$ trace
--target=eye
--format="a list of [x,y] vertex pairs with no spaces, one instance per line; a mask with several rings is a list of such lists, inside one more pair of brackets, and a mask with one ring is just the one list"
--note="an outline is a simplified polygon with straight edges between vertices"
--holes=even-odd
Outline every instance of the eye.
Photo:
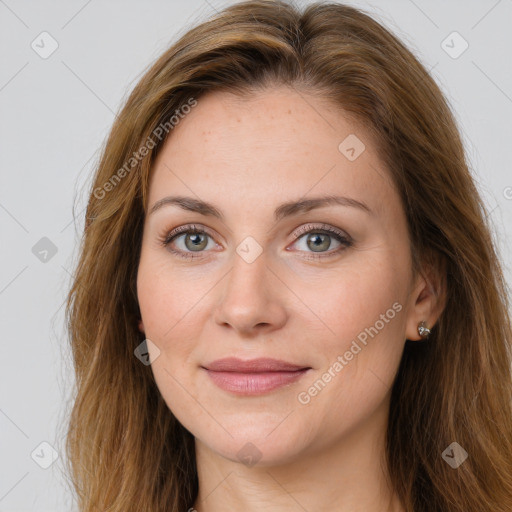
[[[309,224],[298,229],[293,235],[297,237],[297,241],[293,244],[301,246],[300,242],[303,242],[301,251],[308,253],[311,251],[313,252],[305,258],[314,259],[333,256],[348,247],[352,246],[352,241],[349,236],[339,230],[328,225],[317,226]],[[334,245],[338,244],[337,248],[328,252],[325,252],[333,246],[332,239],[336,239]]]
[[[348,235],[341,231],[328,225],[323,224],[318,226],[308,224],[298,229],[294,234],[296,238],[295,245],[304,239],[305,243],[300,251],[301,252],[309,253],[306,259],[314,259],[333,256],[348,247],[352,246],[352,241]],[[216,245],[212,237],[206,230],[198,228],[194,225],[185,225],[179,227],[164,235],[160,241],[166,247],[174,254],[183,259],[192,259],[201,257],[206,248],[212,249],[212,246],[209,247],[209,241],[211,241],[214,248]],[[333,250],[326,252],[333,244],[331,239],[335,239],[335,243],[339,246]],[[174,243],[179,248],[173,248]]]
[[[196,252],[200,253],[208,247],[208,238],[213,239],[205,230],[199,229],[194,225],[187,225],[183,226],[180,226],[169,233],[161,240],[162,244],[179,257],[186,259],[192,259],[200,256],[200,254],[196,255],[192,253]],[[172,246],[173,243],[178,245],[178,249],[174,249]]]

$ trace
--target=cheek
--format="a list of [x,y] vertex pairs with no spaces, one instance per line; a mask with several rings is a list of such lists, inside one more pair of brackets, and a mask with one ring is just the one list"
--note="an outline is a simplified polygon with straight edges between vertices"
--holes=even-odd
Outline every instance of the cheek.
[[161,344],[168,340],[176,337],[176,333],[187,328],[193,328],[199,324],[193,321],[196,314],[197,306],[208,290],[208,284],[205,279],[195,274],[174,268],[169,263],[169,259],[164,255],[153,255],[148,251],[147,256],[143,252],[139,266],[137,280],[137,293],[142,317],[146,333],[149,338],[154,337],[155,341]]
[[[396,264],[397,256],[388,251],[376,252],[356,253],[337,267],[319,272],[304,273],[299,277],[297,273],[293,278],[294,291],[297,295],[330,333],[333,340],[338,340],[342,348],[344,342],[349,342],[359,334],[379,320],[378,329],[383,332],[398,331],[402,316],[391,306],[396,302],[402,304],[405,298],[406,276],[398,270],[401,266]],[[381,315],[385,315],[384,320],[379,321]],[[406,269],[406,261],[402,267]],[[386,317],[386,312],[391,309]]]
[[[404,261],[402,267],[396,266],[397,256],[390,253],[358,254],[352,261],[336,269],[333,274],[317,281],[317,287],[303,285],[299,291],[309,307],[321,320],[327,336],[317,338],[315,352],[322,355],[322,372],[331,390],[326,395],[334,394],[341,400],[333,400],[342,407],[348,407],[377,393],[392,383],[397,370],[404,344],[405,319],[404,308],[406,276],[398,272],[398,268],[408,269]],[[330,370],[335,377],[324,374]]]
[[194,380],[190,373],[195,368],[192,354],[197,341],[200,337],[201,324],[198,320],[197,304],[202,292],[194,283],[192,279],[183,279],[183,275],[170,269],[168,262],[163,262],[161,258],[153,258],[141,256],[137,280],[137,293],[146,336],[158,347],[158,356],[152,359],[151,369],[157,386],[164,400],[169,408],[186,428],[193,428],[194,422],[189,423],[191,418],[201,417],[201,410],[198,410],[197,403],[192,397],[197,394],[193,384]]

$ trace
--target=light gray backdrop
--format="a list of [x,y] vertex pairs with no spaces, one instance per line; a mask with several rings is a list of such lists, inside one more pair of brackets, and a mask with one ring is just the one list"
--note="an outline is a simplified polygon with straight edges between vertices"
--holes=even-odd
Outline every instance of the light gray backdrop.
[[[65,331],[63,302],[76,259],[78,236],[83,227],[86,188],[103,142],[119,108],[145,69],[171,42],[197,22],[232,2],[218,0],[152,1],[73,0],[43,1],[0,0],[0,128],[1,154],[0,222],[1,232],[0,301],[2,343],[0,381],[0,512],[29,511],[67,512],[74,509],[71,496],[64,483],[63,470],[64,423],[73,382]],[[491,212],[498,246],[504,260],[508,283],[512,283],[510,241],[512,237],[512,180],[510,151],[512,142],[512,78],[510,53],[512,49],[512,0],[393,0],[371,4],[362,0],[347,2],[370,12],[400,37],[434,75],[455,111],[478,184]]]

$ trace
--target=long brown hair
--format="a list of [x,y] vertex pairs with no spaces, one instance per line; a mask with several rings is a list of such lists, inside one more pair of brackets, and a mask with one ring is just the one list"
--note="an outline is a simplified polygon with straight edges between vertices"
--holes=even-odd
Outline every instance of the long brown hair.
[[[445,307],[427,343],[407,343],[393,387],[386,450],[390,478],[405,509],[412,512],[512,511],[512,378],[511,329],[507,289],[493,243],[487,212],[472,179],[456,122],[442,93],[428,72],[398,39],[363,11],[342,4],[314,3],[301,10],[286,2],[258,0],[234,4],[186,33],[155,62],[137,84],[115,122],[102,153],[90,192],[79,260],[65,309],[77,381],[66,441],[69,469],[81,512],[184,511],[193,505],[198,489],[193,436],[180,425],[162,399],[149,366],[140,363],[133,352],[145,338],[138,329],[139,310],[135,286],[151,166],[165,139],[158,127],[172,135],[172,116],[178,121],[188,105],[206,92],[220,89],[242,95],[281,84],[327,99],[362,122],[377,138],[380,154],[400,194],[408,223],[415,272],[430,266],[444,279]],[[443,460],[442,452],[455,441],[469,454],[467,460],[455,470]]]

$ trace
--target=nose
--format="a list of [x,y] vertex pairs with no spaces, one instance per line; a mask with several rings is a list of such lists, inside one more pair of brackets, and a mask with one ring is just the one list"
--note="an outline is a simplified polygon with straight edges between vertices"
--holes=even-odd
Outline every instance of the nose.
[[235,253],[233,259],[233,266],[224,280],[214,318],[217,324],[224,327],[230,327],[241,337],[252,337],[263,332],[268,333],[284,326],[287,318],[287,310],[284,302],[286,286],[276,276],[276,272],[269,267],[267,259],[264,252],[254,261],[249,263]]

